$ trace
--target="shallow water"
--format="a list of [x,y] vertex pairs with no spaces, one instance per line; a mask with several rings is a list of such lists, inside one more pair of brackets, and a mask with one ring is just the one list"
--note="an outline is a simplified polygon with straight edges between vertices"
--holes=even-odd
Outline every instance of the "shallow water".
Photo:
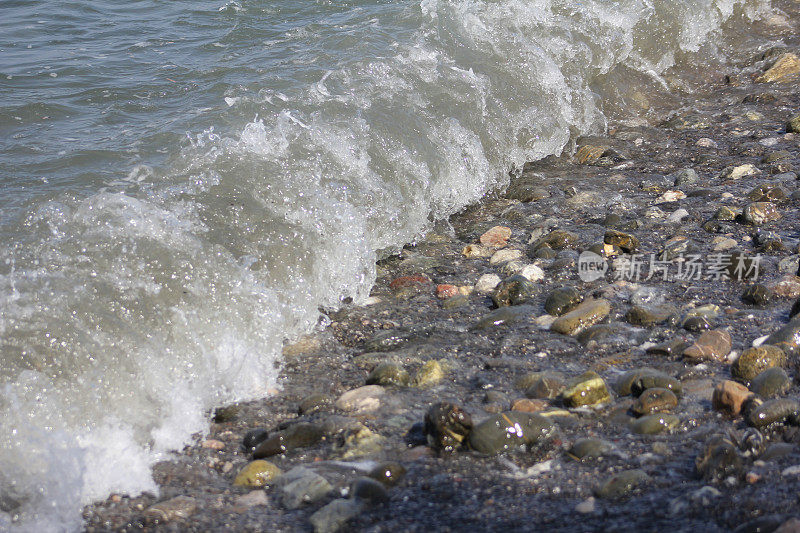
[[769,7],[762,1],[661,1],[468,0],[408,2],[206,2],[143,0],[121,4],[109,2],[5,1],[0,7],[0,384],[0,520],[27,530],[71,530],[80,527],[80,505],[114,492],[155,490],[148,466],[207,426],[207,410],[222,403],[263,395],[275,386],[282,340],[320,325],[318,307],[366,297],[374,278],[377,253],[411,241],[434,223],[505,184],[507,170],[560,151],[577,135],[605,128],[603,109],[627,109],[627,95],[645,80],[666,88],[662,73],[696,51],[719,62],[716,34],[723,27],[731,36]]

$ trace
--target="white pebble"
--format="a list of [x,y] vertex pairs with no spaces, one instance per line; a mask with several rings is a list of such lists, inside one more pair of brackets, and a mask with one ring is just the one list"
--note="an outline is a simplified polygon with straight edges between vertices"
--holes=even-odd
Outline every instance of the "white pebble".
[[544,279],[545,275],[544,271],[538,266],[534,264],[529,264],[522,269],[519,274],[527,279],[532,282],[540,281]]
[[510,261],[519,259],[523,257],[523,253],[521,250],[513,249],[506,248],[498,251],[493,254],[489,260],[490,265],[497,265],[506,263]]

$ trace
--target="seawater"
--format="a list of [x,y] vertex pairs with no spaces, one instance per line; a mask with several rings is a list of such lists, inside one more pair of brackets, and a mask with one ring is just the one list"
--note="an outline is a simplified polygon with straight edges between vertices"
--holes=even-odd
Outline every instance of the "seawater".
[[325,324],[317,309],[365,299],[375,278],[376,257],[420,236],[435,223],[507,183],[507,174],[528,161],[560,153],[577,134],[603,131],[607,109],[625,107],[620,91],[642,79],[667,87],[661,76],[678,61],[704,54],[725,61],[714,42],[771,10],[767,0],[342,0],[210,1],[4,0],[0,5],[0,529],[67,532],[81,528],[81,506],[110,494],[157,491],[149,467],[207,428],[209,408],[229,402],[262,396],[275,386],[282,342]]

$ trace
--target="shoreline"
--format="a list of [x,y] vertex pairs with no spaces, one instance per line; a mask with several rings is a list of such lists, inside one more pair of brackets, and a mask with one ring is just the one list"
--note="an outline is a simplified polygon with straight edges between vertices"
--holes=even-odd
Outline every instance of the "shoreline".
[[[330,313],[331,325],[285,348],[281,392],[271,397],[217,410],[209,435],[153,469],[161,496],[113,496],[85,508],[86,531],[172,530],[311,531],[310,515],[351,493],[350,486],[378,462],[396,463],[405,471],[394,486],[363,489],[357,507],[346,528],[371,531],[488,528],[579,530],[622,527],[727,530],[762,519],[781,525],[799,514],[785,511],[795,504],[800,478],[782,473],[800,464],[800,431],[784,422],[762,433],[768,445],[789,444],[767,461],[737,449],[740,466],[719,479],[698,477],[695,462],[716,433],[734,432],[742,438],[748,426],[742,416],[727,417],[710,406],[714,387],[732,377],[729,353],[718,360],[691,361],[680,351],[653,354],[642,346],[698,341],[702,331],[683,328],[687,313],[708,304],[720,307],[704,316],[710,329],[729,333],[734,354],[786,324],[787,313],[800,289],[794,287],[800,195],[796,195],[800,137],[780,131],[800,107],[790,83],[755,83],[749,77],[780,56],[776,54],[750,63],[731,83],[699,102],[687,102],[664,126],[614,125],[607,136],[580,138],[577,157],[550,158],[528,165],[507,191],[450,218],[454,233],[434,232],[396,256],[379,261],[373,306],[349,307]],[[784,246],[764,252],[763,284],[774,293],[760,308],[740,300],[746,284],[705,280],[687,282],[579,281],[576,254],[602,244],[609,229],[636,238],[644,255],[664,251],[707,254],[737,249],[754,254],[768,241],[757,230],[773,231]],[[683,392],[669,412],[679,418],[676,426],[660,434],[644,435],[632,433],[634,398],[616,391],[597,405],[565,409],[564,399],[527,391],[532,372],[561,371],[561,385],[591,369],[611,387],[624,371],[652,366],[681,382]],[[476,426],[496,413],[542,411],[559,428],[556,435],[525,453],[489,454],[463,450],[448,455],[429,446],[419,428],[431,403],[449,401],[470,413]],[[323,437],[267,459],[285,472],[301,465],[327,481],[331,490],[314,502],[290,507],[285,481],[269,482],[266,489],[234,487],[234,477],[251,459],[240,446],[247,431],[263,427],[272,435],[285,435],[300,422]],[[554,332],[543,304],[555,288],[573,286],[582,298],[608,300],[611,310],[596,325],[575,336]],[[499,324],[479,324],[494,311],[490,291],[439,298],[436,293],[472,286],[488,273],[505,278],[532,263],[525,304],[506,307]],[[421,386],[391,386],[369,390],[362,413],[333,405],[347,391],[362,387],[381,364],[396,380],[401,366],[413,381],[422,368],[439,368],[444,376]],[[754,226],[714,217],[720,207],[743,209],[752,202],[746,196],[760,185],[775,185],[786,194],[771,199],[781,219]],[[644,472],[648,481],[614,499],[597,496],[598,484],[631,469]],[[653,325],[638,323],[628,315],[642,285],[663,294]],[[588,438],[610,443],[599,459],[571,460],[576,441]],[[511,229],[505,246],[478,248],[482,235],[495,226]],[[568,231],[563,246],[554,239],[549,252],[532,245],[556,230]],[[750,164],[760,173],[733,179],[724,169]],[[676,171],[694,169],[698,179],[676,185]],[[507,264],[490,258],[500,250],[519,250]],[[781,397],[797,400],[800,388],[793,380]],[[796,379],[792,357],[785,370]],[[472,244],[475,258],[463,253]],[[785,50],[798,52],[796,41]]]

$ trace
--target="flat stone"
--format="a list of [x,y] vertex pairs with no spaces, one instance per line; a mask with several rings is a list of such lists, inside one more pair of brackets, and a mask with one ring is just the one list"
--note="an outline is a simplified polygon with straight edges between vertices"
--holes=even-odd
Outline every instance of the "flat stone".
[[724,412],[732,416],[736,416],[740,414],[742,409],[743,403],[753,395],[746,386],[734,381],[726,380],[716,385],[712,397],[712,405],[715,410]]
[[518,260],[524,257],[524,253],[520,250],[507,248],[505,249],[499,250],[492,255],[489,260],[489,264],[494,266],[503,264],[507,263],[511,261]]
[[731,351],[732,341],[730,334],[726,331],[717,329],[704,332],[694,344],[684,350],[682,354],[684,358],[694,361],[712,360],[715,361],[724,361],[726,357]]
[[341,395],[335,402],[335,407],[343,411],[350,412],[368,412],[376,410],[380,407],[380,397],[385,394],[385,389],[379,385],[369,385],[351,390]]
[[601,298],[602,299],[590,299],[583,302],[573,310],[561,316],[553,322],[550,328],[553,331],[566,335],[576,335],[587,328],[600,322],[608,316],[611,310],[611,305],[609,301]]
[[164,522],[187,519],[197,511],[197,503],[196,499],[191,497],[182,495],[168,500],[157,503],[151,506],[144,512],[145,518],[155,521]]

